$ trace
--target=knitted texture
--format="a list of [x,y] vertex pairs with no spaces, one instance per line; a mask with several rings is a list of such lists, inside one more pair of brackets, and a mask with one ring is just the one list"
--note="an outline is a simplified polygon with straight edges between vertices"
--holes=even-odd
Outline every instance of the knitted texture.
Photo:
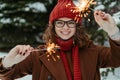
[[74,45],[73,43],[73,39],[70,39],[66,41],[62,40],[58,38],[56,38],[56,41],[58,45],[59,45],[61,50],[60,51],[60,56],[63,62],[65,70],[68,80],[72,80],[72,75],[70,69],[70,67],[68,61],[66,57],[66,55],[65,51],[71,50],[72,48],[72,56],[73,60],[72,58],[73,62],[73,67],[74,73],[73,77],[74,75],[74,80],[82,80],[81,74],[80,61],[80,57],[78,47],[78,45]]
[[[72,12],[73,8],[75,8],[76,7],[72,1],[73,0],[58,0],[57,4],[56,5],[52,11],[49,18],[49,23],[51,23],[51,24],[56,20],[59,18],[65,17],[70,18],[74,20],[75,16],[79,13],[74,13]],[[79,19],[79,22],[81,22],[81,19]]]

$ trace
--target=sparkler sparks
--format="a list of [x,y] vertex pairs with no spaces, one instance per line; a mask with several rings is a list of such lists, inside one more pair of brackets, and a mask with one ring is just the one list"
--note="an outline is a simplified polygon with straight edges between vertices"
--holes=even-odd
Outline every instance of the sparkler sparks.
[[80,14],[76,15],[75,19],[78,23],[80,17],[87,17],[91,11],[92,10],[93,12],[93,9],[89,8],[92,6],[90,5],[95,5],[97,3],[93,0],[79,0],[78,3],[77,7],[73,8],[72,12],[74,13],[78,13]]
[[[55,62],[56,60],[55,56],[52,55],[55,53],[57,49],[60,49],[60,47],[53,43],[48,43],[47,48],[47,53],[46,51],[47,55],[48,59],[50,57],[50,55]],[[59,59],[60,57],[57,55],[56,57]],[[49,62],[49,59],[48,60]]]
[[54,55],[56,56],[52,55],[56,52],[56,50],[60,49],[60,47],[53,43],[51,43],[49,42],[46,46],[46,48],[40,49],[36,49],[32,50],[32,52],[35,51],[46,51],[47,57],[48,57],[48,61],[50,61],[50,57],[55,61],[60,58],[59,55]]
[[79,5],[77,7],[77,12],[84,12],[88,10],[91,5],[95,4],[97,3],[93,1],[95,0],[79,0],[78,3],[79,1]]

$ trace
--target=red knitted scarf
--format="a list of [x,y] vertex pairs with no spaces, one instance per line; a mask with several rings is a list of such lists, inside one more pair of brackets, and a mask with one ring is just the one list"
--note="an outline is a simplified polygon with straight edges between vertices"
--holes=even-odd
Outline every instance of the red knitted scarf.
[[68,61],[66,57],[65,51],[71,50],[72,48],[72,54],[73,62],[73,66],[74,70],[73,68],[74,72],[74,80],[82,80],[81,77],[80,63],[80,59],[78,49],[78,45],[73,45],[73,39],[70,39],[66,41],[62,40],[58,38],[57,37],[56,41],[58,45],[59,45],[61,50],[60,49],[60,53],[61,51],[60,56],[63,62],[66,74],[67,74],[68,80],[72,80],[72,74],[71,74],[69,65]]

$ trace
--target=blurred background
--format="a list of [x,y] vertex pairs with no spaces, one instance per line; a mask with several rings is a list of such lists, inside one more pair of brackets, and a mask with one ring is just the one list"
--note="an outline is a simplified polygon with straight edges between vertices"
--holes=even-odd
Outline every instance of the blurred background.
[[[34,47],[36,47],[41,44],[43,44],[42,37],[42,35],[48,24],[49,15],[51,11],[57,2],[57,0],[19,0],[21,1],[15,0],[1,0],[0,3],[0,55],[2,56],[6,55],[9,50],[16,45],[21,44],[28,44]],[[92,10],[87,17],[83,18],[83,27],[84,25],[89,36],[94,42],[95,44],[100,45],[109,46],[108,38],[106,33],[97,25],[94,19],[93,12]],[[98,3],[97,4],[90,7],[94,9],[95,10],[101,10],[111,14],[115,20],[118,27],[120,28],[120,0],[94,0]],[[106,69],[101,69],[101,76],[102,80],[120,80],[120,74],[119,76],[120,71],[119,68],[113,69],[115,68],[108,68]],[[75,4],[77,0],[74,0],[74,2]],[[28,78],[24,80],[30,80]],[[20,80],[22,80],[21,78]]]

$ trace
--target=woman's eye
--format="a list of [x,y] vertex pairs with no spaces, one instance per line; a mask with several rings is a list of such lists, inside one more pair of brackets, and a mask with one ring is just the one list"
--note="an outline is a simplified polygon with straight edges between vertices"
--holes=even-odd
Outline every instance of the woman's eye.
[[69,22],[67,23],[69,24],[75,24],[75,22],[71,21]]
[[63,22],[57,22],[57,24],[63,24]]

